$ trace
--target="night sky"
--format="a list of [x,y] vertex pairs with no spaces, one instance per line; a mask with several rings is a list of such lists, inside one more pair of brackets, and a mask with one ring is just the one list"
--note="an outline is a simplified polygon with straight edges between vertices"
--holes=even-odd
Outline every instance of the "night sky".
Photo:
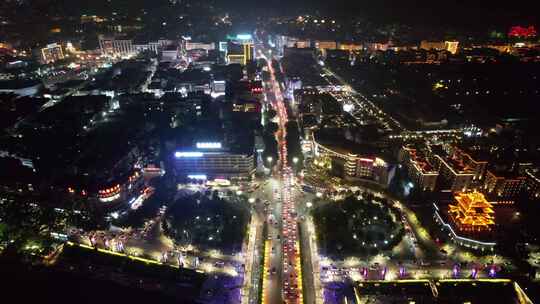
[[531,23],[538,24],[540,20],[534,0],[513,1],[465,0],[374,0],[370,1],[362,0],[272,0],[261,1],[231,0],[216,0],[224,6],[233,6],[250,10],[255,6],[265,9],[270,9],[281,14],[287,14],[317,10],[322,13],[328,13],[342,15],[362,15],[371,19],[379,19],[385,22],[403,22],[419,24],[462,25],[489,25],[495,23],[503,23],[507,24],[522,23],[526,24]]
[[[213,3],[218,7],[230,12],[237,12],[249,17],[261,15],[275,15],[288,16],[306,13],[325,15],[351,16],[365,17],[374,22],[387,23],[406,23],[412,25],[429,25],[467,27],[506,27],[512,25],[540,25],[540,15],[536,9],[537,0],[519,0],[515,1],[487,0],[373,0],[369,1],[365,0],[179,0],[183,2],[200,3]],[[168,5],[170,0],[27,0],[34,6],[39,7],[36,11],[43,11],[52,7],[66,6],[70,8],[66,12],[75,14],[79,11],[90,13],[94,11],[98,13],[106,12],[121,7],[136,10],[142,7],[149,9],[155,8],[161,5]]]

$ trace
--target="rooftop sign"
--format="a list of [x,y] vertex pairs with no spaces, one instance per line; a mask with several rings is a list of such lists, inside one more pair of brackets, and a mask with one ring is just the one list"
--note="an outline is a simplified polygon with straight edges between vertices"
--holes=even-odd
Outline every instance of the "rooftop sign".
[[198,149],[220,149],[222,148],[222,144],[219,142],[199,142],[195,144]]

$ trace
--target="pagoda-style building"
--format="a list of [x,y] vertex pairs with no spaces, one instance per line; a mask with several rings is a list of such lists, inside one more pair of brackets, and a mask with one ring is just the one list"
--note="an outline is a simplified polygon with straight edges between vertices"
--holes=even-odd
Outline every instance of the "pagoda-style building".
[[458,230],[464,232],[484,232],[491,231],[495,223],[495,219],[493,205],[487,201],[482,193],[476,192],[469,193],[458,193],[454,198],[456,203],[449,205],[448,213]]

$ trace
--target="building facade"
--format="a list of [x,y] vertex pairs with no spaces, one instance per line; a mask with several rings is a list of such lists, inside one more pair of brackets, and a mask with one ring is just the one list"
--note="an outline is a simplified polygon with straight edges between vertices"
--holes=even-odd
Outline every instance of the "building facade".
[[407,168],[408,173],[410,178],[424,191],[434,191],[439,173],[431,164],[428,160],[421,152],[414,148],[404,146],[401,150],[399,156],[399,161],[404,164]]
[[111,204],[118,201],[128,202],[137,197],[139,193],[143,188],[144,182],[142,174],[139,170],[135,170],[133,173],[126,178],[121,178],[117,179],[110,183],[106,185],[102,185],[98,191],[93,195],[96,195],[99,202],[107,204]]
[[527,183],[526,177],[522,176],[513,176],[503,175],[487,170],[484,186],[484,193],[497,200],[514,199],[524,190]]
[[221,143],[198,143],[196,148],[188,150],[178,151],[174,154],[175,169],[177,176],[185,178],[195,177],[207,179],[213,179],[217,178],[228,179],[249,179],[255,173],[255,153],[235,153],[222,148]]
[[135,43],[132,39],[122,37],[122,38],[103,36],[105,35],[99,35],[98,38],[100,49],[102,55],[113,56],[130,56],[143,51],[149,51],[159,55],[164,46],[171,45],[173,42],[169,40],[162,40],[162,39],[155,41],[140,43],[139,42]]
[[422,40],[420,44],[420,49],[427,50],[427,51],[432,50],[444,50],[449,52],[452,54],[456,54],[458,50],[459,45],[459,41],[430,41]]
[[456,146],[444,145],[446,146],[430,146],[428,150],[430,159],[433,165],[440,175],[440,184],[444,190],[449,190],[453,192],[463,192],[474,189],[477,183],[484,178],[488,162],[483,160],[477,160],[468,153]]
[[317,49],[324,50],[328,49],[333,50],[337,49],[337,42],[335,41],[321,41],[317,40],[316,42],[315,40],[315,46]]
[[362,156],[337,148],[323,145],[312,139],[312,145],[315,158],[323,159],[338,160],[343,164],[343,177],[347,179],[352,179],[356,178],[373,180],[384,186],[388,185],[392,179],[395,173],[395,167],[388,163],[380,157],[372,156]]
[[127,56],[131,55],[135,53],[135,49],[133,43],[131,39],[116,39],[111,37],[99,36],[99,44],[102,55],[117,56]]
[[45,64],[52,63],[53,63],[59,60],[64,59],[64,55],[61,44],[56,43],[52,43],[54,44],[49,44],[45,47],[41,49],[41,62]]
[[198,49],[202,49],[208,51],[217,49],[216,48],[215,43],[210,43],[196,42],[189,41],[185,42],[185,49],[186,51]]
[[464,167],[468,168],[474,172],[474,180],[481,180],[484,178],[488,165],[488,161],[486,160],[476,158],[462,149],[456,146],[451,146],[449,150],[452,158],[457,160],[462,163]]
[[236,42],[229,42],[228,47],[227,55],[226,56],[228,64],[238,64],[245,65],[253,60],[254,60],[254,49],[253,42],[249,40],[244,41]]
[[448,190],[452,192],[460,192],[467,191],[471,185],[475,175],[473,171],[461,166],[457,163],[451,161],[450,159],[444,158],[439,155],[435,155],[433,159],[435,168],[438,170],[441,177],[445,182],[444,190]]

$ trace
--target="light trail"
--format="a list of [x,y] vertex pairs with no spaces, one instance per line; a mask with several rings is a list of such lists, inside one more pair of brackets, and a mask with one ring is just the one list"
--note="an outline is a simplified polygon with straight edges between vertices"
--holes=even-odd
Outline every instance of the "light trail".
[[288,271],[283,270],[281,274],[283,281],[283,293],[285,303],[303,303],[302,284],[302,278],[300,262],[300,253],[298,241],[298,230],[295,216],[296,212],[294,203],[291,199],[291,186],[294,178],[291,167],[288,164],[287,158],[288,154],[286,142],[286,124],[288,121],[288,117],[281,88],[276,79],[275,72],[272,62],[264,57],[267,61],[268,69],[270,73],[270,86],[273,90],[275,98],[273,107],[277,109],[279,120],[279,129],[277,133],[278,149],[280,157],[280,173],[282,180],[281,196],[283,201],[282,212],[282,230],[283,264]]

